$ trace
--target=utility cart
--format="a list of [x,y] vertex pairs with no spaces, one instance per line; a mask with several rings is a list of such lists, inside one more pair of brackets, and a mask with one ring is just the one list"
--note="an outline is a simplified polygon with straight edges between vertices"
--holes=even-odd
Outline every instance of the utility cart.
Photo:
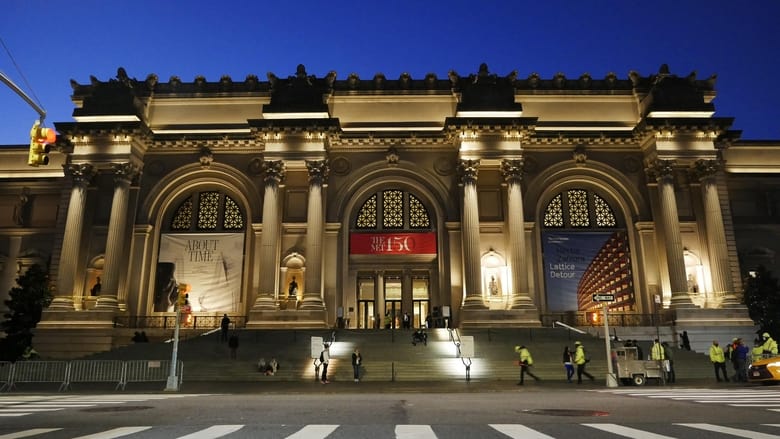
[[663,364],[659,361],[645,360],[638,358],[638,352],[636,347],[623,347],[612,349],[612,356],[617,377],[620,382],[625,385],[633,384],[639,386],[644,385],[648,379],[655,379],[662,380],[664,376]]

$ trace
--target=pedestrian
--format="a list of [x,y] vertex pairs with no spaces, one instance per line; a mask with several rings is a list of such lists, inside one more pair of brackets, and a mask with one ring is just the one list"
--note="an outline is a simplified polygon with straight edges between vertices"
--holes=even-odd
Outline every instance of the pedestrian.
[[776,341],[772,338],[768,332],[763,332],[762,337],[764,342],[762,346],[763,350],[763,354],[766,359],[772,356],[776,356],[778,353],[778,345]]
[[352,354],[352,362],[354,382],[357,383],[360,381],[360,368],[362,364],[362,357],[358,348],[355,348]]
[[568,346],[565,346],[564,349],[562,359],[565,368],[566,374],[566,378],[568,383],[573,383],[572,378],[574,374],[574,368],[572,354]]
[[574,362],[577,366],[577,370],[578,384],[582,384],[582,376],[584,375],[594,382],[594,377],[586,371],[586,365],[590,360],[586,356],[585,349],[580,341],[575,341],[575,349]]
[[757,337],[754,341],[754,345],[751,352],[751,360],[753,361],[757,361],[762,359],[763,357],[763,343],[761,339]]
[[735,356],[735,366],[736,370],[735,377],[735,382],[747,382],[747,366],[750,355],[750,350],[743,342],[741,338],[738,338],[737,345],[734,349],[733,355]]
[[726,356],[729,361],[732,365],[734,372],[732,376],[732,380],[736,381],[739,373],[739,366],[737,360],[737,356],[736,352],[739,338],[733,338],[731,343],[727,346],[726,351]]
[[687,331],[683,331],[681,335],[682,347],[684,349],[688,351],[692,350],[691,349],[689,337]]
[[536,381],[540,381],[540,379],[535,375],[530,370],[533,365],[533,359],[529,350],[523,345],[518,345],[520,346],[515,346],[514,351],[519,355],[519,359],[518,364],[520,368],[520,381],[516,384],[520,385],[524,385],[524,375],[527,374],[531,377]]
[[666,371],[666,382],[671,383],[675,383],[676,377],[674,366],[673,351],[666,341],[662,342],[663,352],[665,359],[664,364]]
[[663,347],[657,338],[656,338],[651,348],[651,361],[663,361],[665,358],[664,351]]
[[236,359],[237,357],[237,351],[239,344],[239,340],[238,335],[234,332],[230,337],[228,341],[228,346],[230,350],[230,358],[232,359]]
[[329,362],[329,343],[324,343],[323,348],[320,355],[320,359],[322,368],[321,379],[322,384],[326,384],[331,382],[327,378],[327,373]]
[[408,312],[404,312],[403,317],[403,329],[410,329],[411,325],[411,321],[410,316]]
[[228,341],[228,335],[230,324],[230,320],[226,313],[225,315],[224,313],[222,320],[221,321],[221,341]]
[[717,382],[721,382],[720,373],[722,370],[723,380],[729,383],[729,380],[726,369],[725,358],[724,350],[720,347],[718,341],[715,339],[710,347],[709,353],[710,361],[712,362]]

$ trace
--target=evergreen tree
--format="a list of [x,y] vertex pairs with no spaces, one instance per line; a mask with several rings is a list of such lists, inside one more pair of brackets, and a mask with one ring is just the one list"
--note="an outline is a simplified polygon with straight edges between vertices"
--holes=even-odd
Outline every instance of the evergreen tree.
[[40,266],[36,264],[31,266],[25,273],[16,280],[18,286],[13,287],[10,291],[10,299],[6,300],[5,304],[9,311],[4,315],[5,319],[1,326],[6,335],[0,342],[0,360],[15,361],[21,358],[27,349],[32,347],[33,330],[41,318],[43,309],[51,303],[53,297],[50,290],[47,272]]
[[746,278],[743,299],[751,318],[760,328],[760,332],[768,332],[775,335],[780,334],[780,288],[778,285],[778,280],[772,276],[770,271],[766,270],[764,266],[760,266]]

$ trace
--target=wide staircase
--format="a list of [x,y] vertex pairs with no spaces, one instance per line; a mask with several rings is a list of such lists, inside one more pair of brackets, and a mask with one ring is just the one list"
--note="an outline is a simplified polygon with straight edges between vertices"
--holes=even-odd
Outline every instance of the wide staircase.
[[[428,344],[412,345],[412,330],[236,330],[239,340],[236,359],[230,359],[230,350],[218,331],[180,340],[177,356],[184,364],[183,378],[185,382],[200,381],[290,381],[315,380],[316,363],[313,357],[312,336],[334,341],[330,351],[329,378],[333,381],[352,381],[351,354],[356,347],[360,350],[364,366],[360,376],[363,381],[439,381],[466,380],[469,363],[468,378],[473,381],[500,381],[517,382],[519,375],[514,346],[523,344],[528,347],[534,358],[533,372],[544,381],[565,381],[565,374],[561,359],[564,346],[574,347],[575,340],[583,343],[591,360],[586,369],[601,381],[606,376],[607,368],[604,339],[591,335],[579,334],[564,328],[524,328],[520,329],[476,329],[462,330],[428,329]],[[137,360],[165,360],[171,358],[173,344],[156,340],[148,343],[137,343],[88,357],[92,359]],[[712,377],[712,368],[707,358],[701,354],[675,349],[675,362],[678,379]],[[467,336],[474,337],[474,358],[458,358],[457,340]],[[275,357],[280,367],[275,375],[267,376],[258,371],[257,364],[261,358],[268,361]],[[650,350],[650,341],[640,342],[646,357]]]

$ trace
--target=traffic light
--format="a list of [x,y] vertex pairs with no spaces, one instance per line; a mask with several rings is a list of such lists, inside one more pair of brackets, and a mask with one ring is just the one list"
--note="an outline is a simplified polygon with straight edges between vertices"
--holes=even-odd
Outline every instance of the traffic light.
[[184,306],[188,304],[188,292],[190,291],[191,287],[189,284],[181,283],[178,286],[179,295],[178,293],[177,303],[180,309],[184,307]]
[[36,121],[33,126],[30,132],[30,146],[28,156],[28,165],[32,166],[47,165],[49,162],[48,154],[50,150],[50,145],[56,141],[56,132],[51,128],[40,127],[40,121]]

